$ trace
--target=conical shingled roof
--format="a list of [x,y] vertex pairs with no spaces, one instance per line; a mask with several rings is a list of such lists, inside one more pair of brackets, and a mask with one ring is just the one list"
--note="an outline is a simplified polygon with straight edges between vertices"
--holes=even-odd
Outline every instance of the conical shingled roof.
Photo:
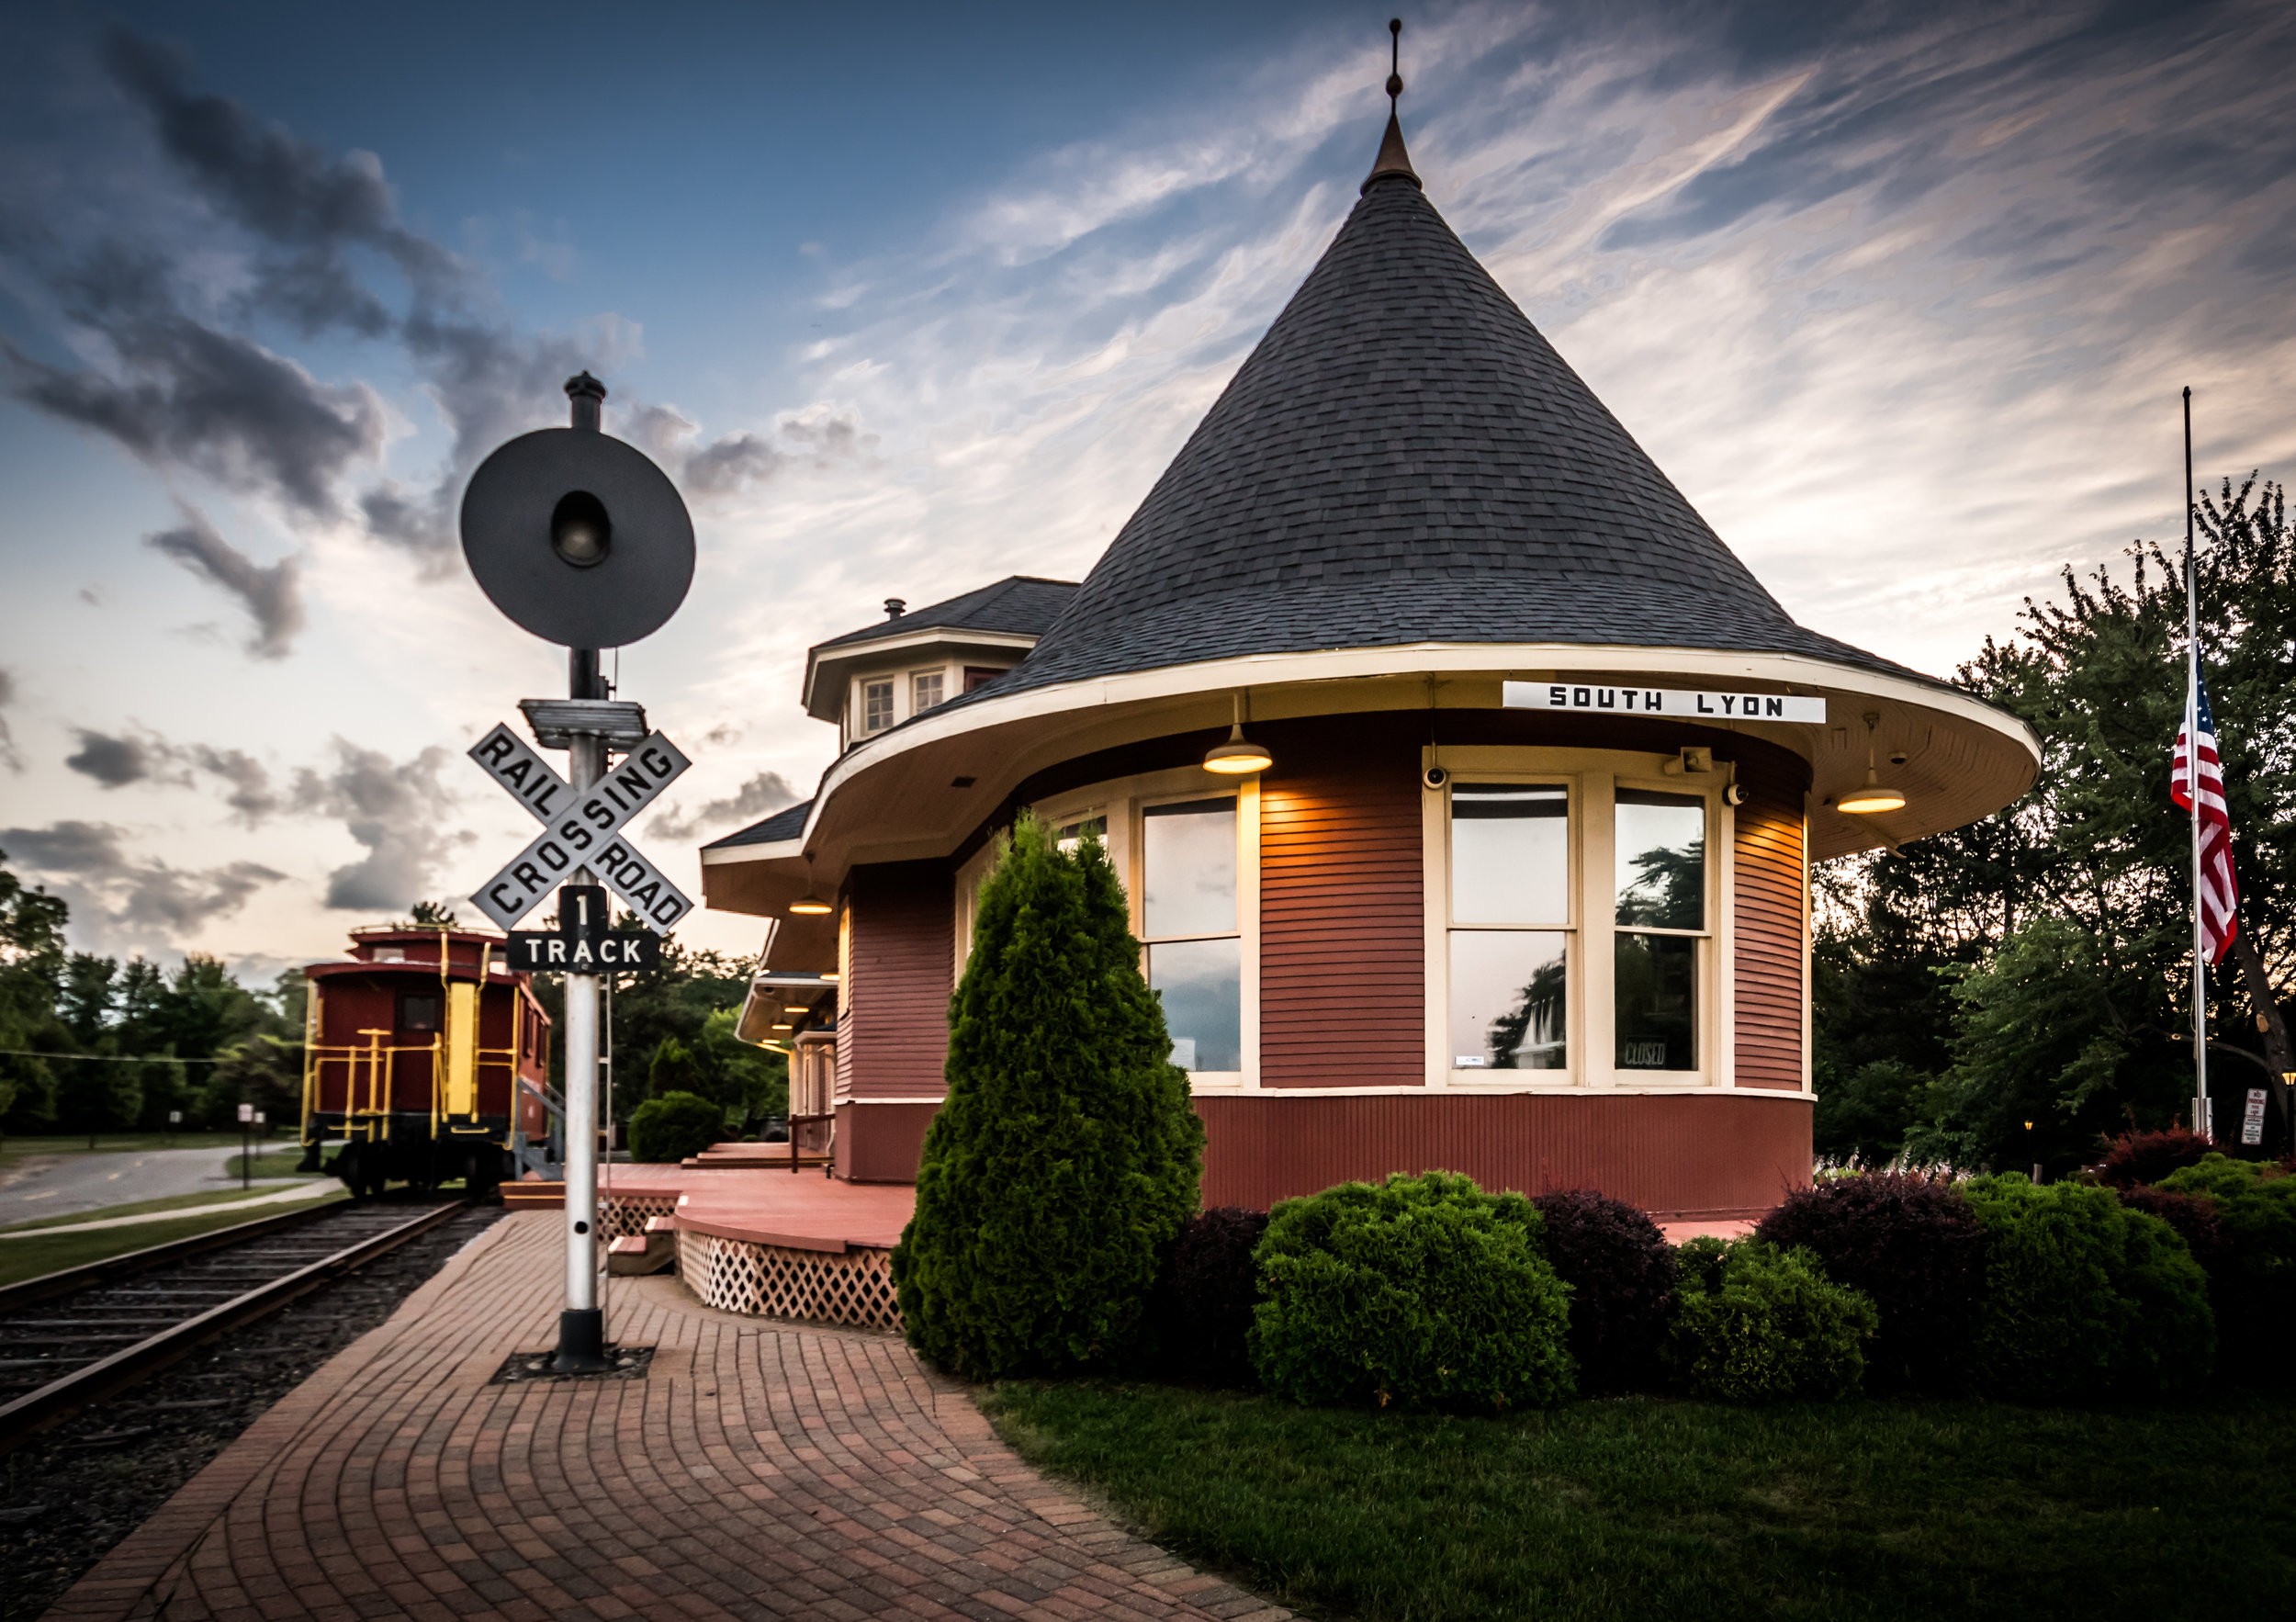
[[1332,245],[1052,625],[999,692],[1237,656],[1435,642],[1570,643],[1798,653],[1907,676],[1902,668],[1797,626],[1485,271],[1383,144],[1381,162]]

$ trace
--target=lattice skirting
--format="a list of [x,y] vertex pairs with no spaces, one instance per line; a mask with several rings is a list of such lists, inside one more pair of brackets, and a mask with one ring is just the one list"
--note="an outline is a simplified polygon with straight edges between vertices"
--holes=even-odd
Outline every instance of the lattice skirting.
[[630,1235],[643,1236],[648,1218],[674,1214],[678,1196],[668,1193],[615,1194],[602,1190],[599,1205],[598,1229],[602,1243]]
[[903,1326],[893,1280],[890,1249],[857,1248],[840,1254],[802,1250],[681,1231],[678,1234],[678,1272],[681,1280],[708,1306],[748,1314],[895,1330]]

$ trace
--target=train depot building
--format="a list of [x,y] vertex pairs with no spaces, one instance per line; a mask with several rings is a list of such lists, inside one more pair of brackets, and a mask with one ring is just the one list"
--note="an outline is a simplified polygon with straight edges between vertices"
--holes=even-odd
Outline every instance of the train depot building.
[[1133,926],[1207,1131],[1204,1201],[1260,1207],[1347,1178],[1445,1166],[1503,1189],[1593,1187],[1672,1221],[1760,1213],[1810,1176],[1809,872],[1812,862],[1934,833],[1997,811],[2034,781],[2039,747],[2023,724],[1945,683],[1796,625],[1488,275],[1428,201],[1394,123],[1338,237],[1083,582],[1010,578],[815,646],[801,701],[842,743],[812,800],[703,848],[706,903],[780,920],[747,1023],[793,1051],[793,1106],[849,1183],[910,1182],[943,1087],[947,1003],[966,960],[972,908],[1004,828],[1026,807],[1073,837],[1097,830],[1129,889]]

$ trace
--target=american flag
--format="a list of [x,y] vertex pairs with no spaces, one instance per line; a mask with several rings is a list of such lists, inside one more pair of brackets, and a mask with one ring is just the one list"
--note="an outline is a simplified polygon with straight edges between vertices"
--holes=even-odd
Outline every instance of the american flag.
[[2237,934],[2236,910],[2238,893],[2230,853],[2230,828],[2216,736],[2205,685],[2196,672],[2183,723],[2173,750],[2171,798],[2189,816],[2193,804],[2192,764],[2196,735],[2199,775],[2200,906],[2203,939],[2211,964],[2220,963]]

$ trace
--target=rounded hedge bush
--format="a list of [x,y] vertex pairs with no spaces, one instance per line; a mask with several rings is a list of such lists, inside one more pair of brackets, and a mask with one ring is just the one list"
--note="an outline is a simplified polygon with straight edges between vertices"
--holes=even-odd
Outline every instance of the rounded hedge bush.
[[1593,1393],[1647,1389],[1659,1379],[1659,1357],[1675,1279],[1675,1256],[1657,1223],[1642,1210],[1589,1189],[1542,1194],[1531,1200],[1543,1220],[1541,1236],[1548,1261],[1571,1291],[1568,1339],[1581,1392]]
[[726,1129],[723,1108],[709,1099],[690,1092],[672,1091],[641,1103],[629,1118],[629,1132],[632,1155],[636,1161],[652,1164],[677,1164],[724,1139]]
[[1833,1400],[1858,1391],[1864,1366],[1863,1345],[1875,1333],[1879,1314],[1865,1294],[1828,1278],[1815,1255],[1805,1249],[1785,1249],[1751,1236],[1729,1244],[1703,1236],[1680,1246],[1673,1312],[1663,1357],[1679,1388],[1692,1397],[1745,1402],[1801,1399]]
[[1149,1316],[1156,1367],[1174,1379],[1248,1389],[1257,1384],[1251,1362],[1249,1336],[1259,1295],[1258,1271],[1255,1253],[1270,1222],[1266,1212],[1226,1205],[1193,1214],[1187,1220],[1165,1261],[1151,1302]]
[[2123,1133],[2109,1141],[2106,1156],[2095,1170],[2099,1181],[2118,1188],[2155,1184],[2183,1167],[2196,1164],[2212,1151],[2210,1140],[2182,1126],[2155,1132]]
[[2257,1382],[2279,1376],[2290,1345],[2296,1345],[2296,1178],[2268,1166],[2212,1153],[2195,1165],[2173,1174],[2150,1193],[2156,1199],[2184,1197],[2208,1201],[2217,1226],[2219,1246],[2213,1256],[2194,1246],[2210,1275],[2226,1376]]
[[1567,1343],[1569,1290],[1541,1252],[1539,1212],[1520,1194],[1485,1194],[1466,1176],[1441,1172],[1391,1176],[1380,1184],[1348,1183],[1277,1205],[1256,1255],[1263,1290],[1251,1337],[1254,1367],[1266,1389],[1303,1403],[1351,1402],[1489,1412],[1554,1404],[1571,1395],[1574,1376]]
[[1878,1331],[1864,1350],[1866,1388],[1951,1391],[1966,1381],[1970,1348],[1982,1306],[1986,1262],[1986,1232],[1958,1187],[1950,1180],[1910,1172],[1885,1172],[1832,1178],[1793,1192],[1755,1230],[1756,1236],[1782,1248],[1805,1247],[1816,1256],[1829,1278],[1865,1293],[1879,1312]]
[[2065,1183],[2035,1187],[2020,1173],[1974,1179],[1964,1190],[1987,1234],[1986,1292],[1975,1346],[1977,1379],[1989,1394],[2034,1403],[2117,1397],[2143,1400],[2189,1389],[2209,1376],[2214,1359],[2215,1334],[2205,1277],[2175,1231],[2160,1219],[2123,1206],[2110,1188]]

